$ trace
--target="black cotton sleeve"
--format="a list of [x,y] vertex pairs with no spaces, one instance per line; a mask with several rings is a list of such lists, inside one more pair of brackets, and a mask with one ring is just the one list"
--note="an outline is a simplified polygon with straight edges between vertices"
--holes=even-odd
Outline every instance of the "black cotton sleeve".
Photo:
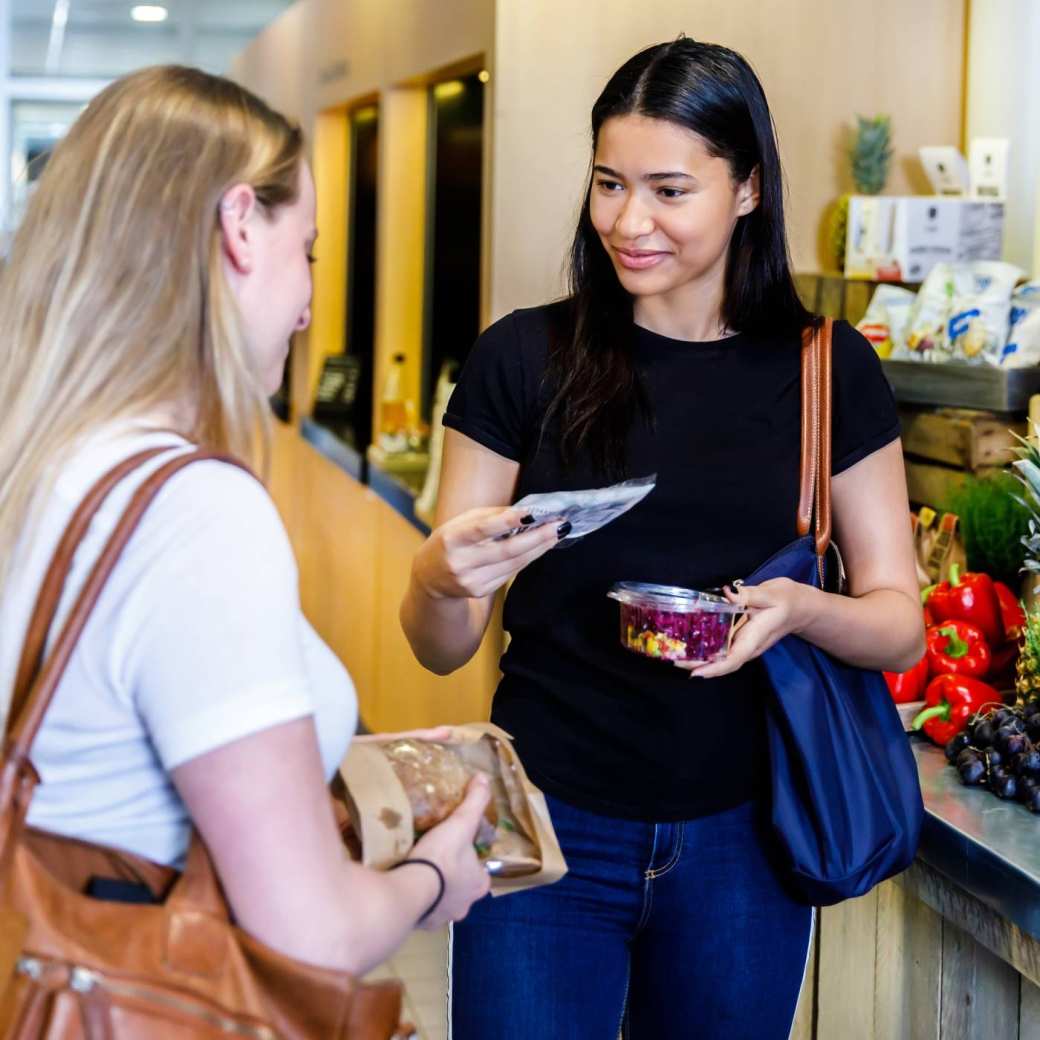
[[838,321],[834,327],[832,354],[833,396],[833,423],[832,472],[837,475],[900,436],[900,424],[895,401],[875,350],[863,336],[845,321]]
[[523,353],[517,332],[515,315],[509,315],[494,323],[479,336],[464,365],[444,416],[444,425],[461,433],[494,452],[514,461],[521,461],[526,435],[528,407]]

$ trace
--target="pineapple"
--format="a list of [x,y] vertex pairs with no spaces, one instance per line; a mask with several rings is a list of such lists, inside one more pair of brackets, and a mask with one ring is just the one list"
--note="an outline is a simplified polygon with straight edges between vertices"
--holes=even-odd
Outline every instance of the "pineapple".
[[[851,171],[857,194],[875,195],[881,192],[887,178],[892,154],[890,117],[881,115],[871,118],[857,116],[857,128],[848,154],[851,162]],[[845,246],[850,194],[843,194],[836,201],[830,215],[828,225],[828,240],[839,271],[844,268]]]
[[1025,596],[1026,620],[1022,644],[1016,666],[1016,684],[1017,702],[1020,706],[1031,700],[1040,700],[1040,610],[1035,599],[1036,585],[1040,580],[1040,430],[1033,422],[1031,438],[1017,437],[1021,445],[1015,449],[1018,458],[1012,464],[1023,491],[1022,496],[1013,496],[1029,509],[1028,534],[1021,539],[1028,552],[1023,564],[1027,574]]
[[1021,706],[1028,702],[1040,699],[1040,612],[1034,611],[1027,614],[1022,643],[1016,665],[1016,705]]

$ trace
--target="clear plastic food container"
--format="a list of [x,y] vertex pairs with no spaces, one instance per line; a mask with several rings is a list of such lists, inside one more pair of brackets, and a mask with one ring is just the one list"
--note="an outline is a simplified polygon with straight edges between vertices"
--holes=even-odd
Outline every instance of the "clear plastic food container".
[[607,594],[620,603],[620,640],[625,648],[648,657],[672,661],[709,662],[725,656],[728,652],[735,622],[746,610],[718,595],[683,588],[635,582],[619,582]]

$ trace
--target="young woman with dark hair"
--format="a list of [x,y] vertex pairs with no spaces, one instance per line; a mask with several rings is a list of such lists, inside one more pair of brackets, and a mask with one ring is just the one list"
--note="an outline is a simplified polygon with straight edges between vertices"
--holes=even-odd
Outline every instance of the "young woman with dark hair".
[[[761,810],[767,804],[766,681],[758,656],[782,637],[795,632],[847,662],[900,671],[921,657],[923,640],[908,522],[897,413],[870,344],[843,322],[834,329],[833,498],[835,532],[843,550],[852,595],[837,597],[781,578],[739,591],[750,615],[725,660],[684,669],[628,653],[618,644],[616,607],[605,595],[615,580],[633,580],[696,588],[724,586],[745,575],[795,536],[800,448],[800,338],[812,320],[797,298],[787,256],[779,155],[764,92],[747,62],[731,50],[682,38],[638,53],[612,77],[592,110],[593,170],[571,253],[571,292],[564,301],[507,315],[479,337],[448,410],[438,525],[415,559],[401,620],[418,659],[436,672],[449,673],[469,659],[485,634],[495,590],[516,576],[505,602],[505,626],[511,636],[491,717],[513,735],[531,778],[545,790],[570,871],[554,886],[478,904],[452,935],[453,1040],[628,1037],[777,1038],[788,1036],[807,957],[813,912],[790,895],[774,866]],[[564,551],[548,553],[562,532],[540,528],[495,540],[525,519],[508,504],[531,492],[586,488],[656,472],[656,489],[633,511]]]

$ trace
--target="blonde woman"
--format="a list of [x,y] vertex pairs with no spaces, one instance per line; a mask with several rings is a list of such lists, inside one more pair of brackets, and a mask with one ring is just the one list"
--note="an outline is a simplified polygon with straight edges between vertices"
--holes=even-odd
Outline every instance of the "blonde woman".
[[[28,822],[40,830],[115,847],[168,866],[181,864],[194,822],[207,844],[238,923],[270,946],[310,963],[363,973],[388,956],[420,919],[428,927],[461,918],[489,885],[471,844],[488,792],[475,781],[460,809],[419,843],[408,868],[381,875],[350,862],[344,854],[325,787],[356,729],[356,700],[350,677],[302,617],[293,554],[273,504],[260,484],[232,466],[205,461],[183,470],[166,486],[136,532],[95,608],[34,746],[33,761],[42,777]],[[279,385],[290,336],[309,324],[316,197],[299,130],[241,87],[195,70],[164,66],[135,73],[111,85],[92,102],[56,149],[26,214],[0,282],[0,658],[0,688],[9,696],[25,629],[46,565],[74,508],[90,486],[116,463],[152,445],[187,451],[194,444],[251,459],[265,445],[266,398]],[[157,459],[119,486],[93,524],[75,562],[61,610],[66,608],[135,487],[158,463]]]

